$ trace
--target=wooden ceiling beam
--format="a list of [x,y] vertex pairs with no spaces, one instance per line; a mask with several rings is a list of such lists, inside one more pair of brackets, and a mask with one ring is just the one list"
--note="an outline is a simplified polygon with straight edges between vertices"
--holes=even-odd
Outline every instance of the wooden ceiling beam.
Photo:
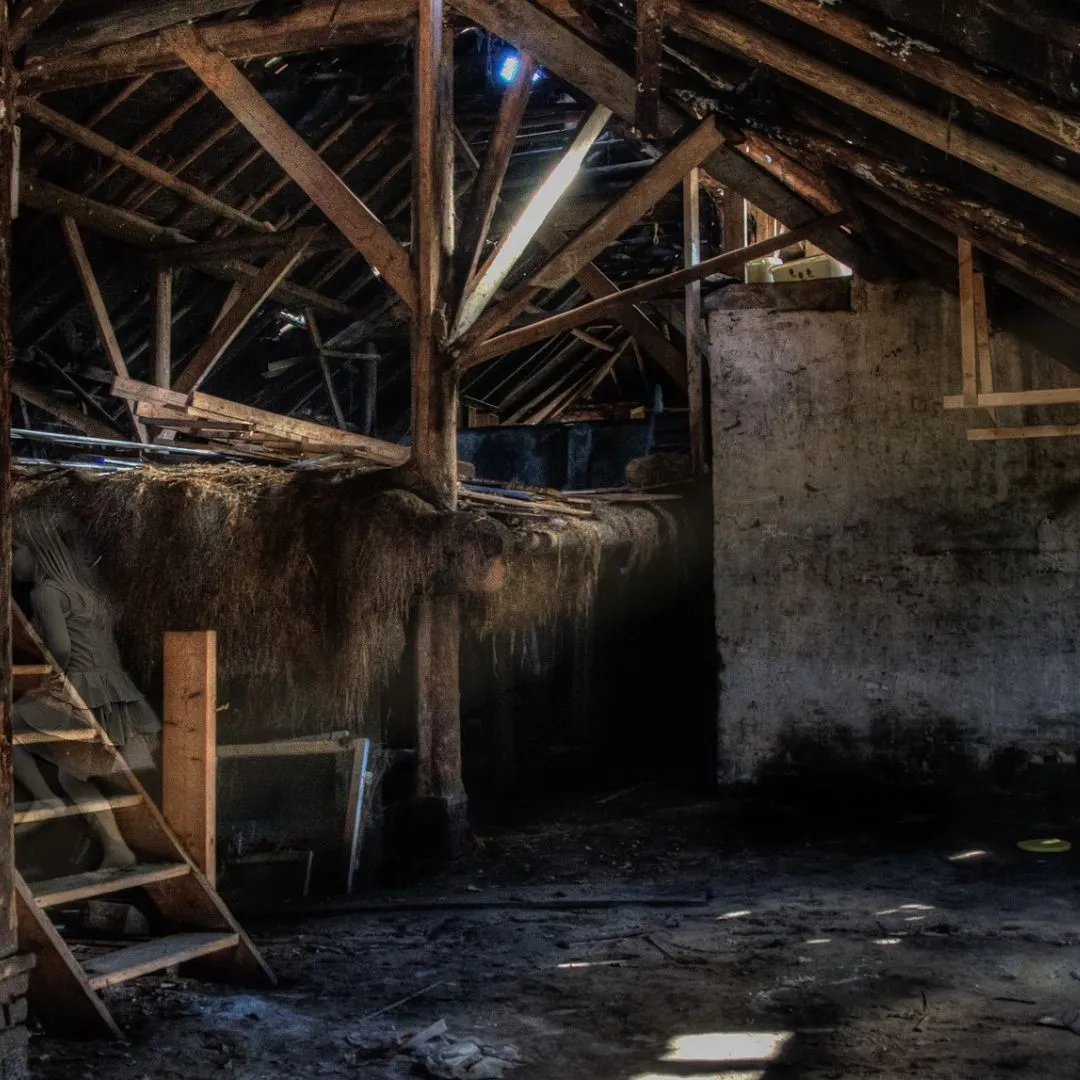
[[12,392],[24,401],[32,405],[77,431],[92,437],[114,439],[123,437],[117,429],[85,414],[79,409],[55,396],[49,389],[38,386],[17,375],[12,376]]
[[[287,55],[407,36],[415,20],[416,4],[411,0],[318,0],[281,17],[250,18],[199,28],[205,45],[235,60],[272,55]],[[180,69],[185,66],[168,39],[169,29],[139,39],[85,52],[48,58],[30,58],[23,69],[19,87],[25,93],[40,93],[110,81],[143,73]]]
[[281,167],[411,308],[416,307],[416,285],[408,255],[379,220],[318,155],[272,107],[244,75],[225,56],[206,47],[191,26],[165,32],[175,51]]
[[168,0],[149,3],[144,0],[136,0],[133,4],[99,15],[71,22],[59,29],[37,37],[32,46],[34,56],[45,58],[74,54],[119,43],[179,24],[251,6],[251,0]]
[[10,45],[13,53],[22,47],[34,32],[58,10],[65,0],[26,0],[12,15],[10,35]]
[[[115,374],[120,377],[128,378],[128,370],[97,280],[81,237],[77,223],[69,216],[63,216],[62,221],[63,232],[94,321],[101,347]],[[135,411],[129,403],[128,409],[138,441],[145,444],[148,440],[146,429],[136,416]]]
[[[532,51],[538,64],[569,82],[595,101],[607,105],[617,117],[630,124],[635,123],[636,83],[633,77],[558,19],[559,0],[540,0],[535,4],[525,0],[453,0],[453,5],[467,17],[518,48]],[[726,144],[715,150],[703,164],[704,170],[724,185],[738,192],[790,228],[818,220],[818,212],[792,191]],[[816,241],[827,252],[871,281],[881,276],[881,268],[856,239],[839,229]],[[675,137],[687,124],[687,116],[662,101],[659,119],[661,134],[666,138]]]
[[[843,8],[798,0],[761,0],[767,5],[883,62],[917,77],[948,93],[964,99],[980,110],[993,114],[1071,151],[1080,153],[1080,119],[1015,90],[1001,79],[984,76],[949,58],[936,49],[916,47],[889,47],[888,32],[883,33]],[[1024,21],[1032,17],[1030,9],[1023,12]]]
[[[168,249],[180,245],[195,245],[190,237],[176,229],[163,226],[133,212],[78,195],[24,172],[20,174],[20,198],[25,205],[51,215],[72,217],[80,226],[143,249],[150,255],[156,249]],[[311,289],[290,283],[281,283],[274,292],[275,297],[285,304],[301,308],[309,306],[328,313],[355,319],[361,313],[342,301],[323,295]],[[258,274],[258,268],[239,259],[229,259],[218,264],[200,263],[198,268],[208,275],[225,281],[243,281]]]
[[817,237],[847,220],[846,213],[820,218],[814,223],[797,228],[739,250],[712,257],[697,264],[639,284],[602,299],[593,301],[486,340],[461,358],[460,364],[463,369],[593,321],[622,304],[633,304],[680,291],[685,285],[713,274],[729,273],[742,267],[747,262],[774,252],[804,239],[812,239],[817,243]]
[[216,366],[231,344],[275,289],[301,260],[317,231],[313,229],[297,230],[290,242],[283,250],[274,255],[258,273],[240,289],[231,305],[223,313],[200,348],[175,381],[173,388],[180,393],[189,393],[198,388]]
[[458,272],[462,289],[471,281],[480,263],[484,245],[494,216],[502,184],[515,144],[520,125],[529,101],[535,64],[529,53],[520,53],[518,59],[518,67],[513,80],[504,93],[489,141],[485,157],[474,183],[467,212],[463,216],[458,242]]
[[636,72],[635,127],[646,137],[656,137],[659,133],[659,114],[663,34],[664,0],[637,0],[636,21]]
[[258,220],[220,200],[206,194],[200,188],[179,179],[173,174],[55,111],[37,100],[24,98],[19,101],[19,112],[32,117],[73,142],[121,164],[144,178],[169,190],[186,200],[221,217],[236,221],[257,231],[266,232],[274,231],[270,223]]
[[1060,171],[963,128],[952,121],[844,71],[747,22],[713,8],[706,9],[683,0],[667,0],[672,26],[739,54],[829,96],[970,165],[1070,213],[1080,216],[1080,183]]

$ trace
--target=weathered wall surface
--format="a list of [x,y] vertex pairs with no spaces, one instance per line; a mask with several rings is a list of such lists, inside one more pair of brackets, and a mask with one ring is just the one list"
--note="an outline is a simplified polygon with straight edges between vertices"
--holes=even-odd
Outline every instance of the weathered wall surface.
[[[967,426],[987,426],[986,415],[944,411],[941,398],[961,389],[957,302],[923,286],[871,286],[855,282],[850,311],[718,310],[711,315],[717,625],[721,670],[719,729],[722,780],[743,780],[783,772],[875,764],[891,775],[932,776],[987,764],[1004,751],[1073,756],[1080,742],[1080,442],[1074,439],[974,443],[964,438]],[[1078,385],[1079,377],[1002,333],[993,336],[996,389]],[[1029,422],[1075,419],[1075,408],[1043,411]],[[1002,424],[1025,423],[1021,409],[1001,413]]]

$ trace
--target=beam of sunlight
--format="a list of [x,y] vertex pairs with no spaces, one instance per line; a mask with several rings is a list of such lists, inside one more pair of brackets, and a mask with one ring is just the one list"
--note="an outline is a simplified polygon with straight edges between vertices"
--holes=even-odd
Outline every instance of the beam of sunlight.
[[765,1072],[759,1069],[753,1069],[747,1070],[740,1069],[720,1072],[711,1071],[707,1073],[658,1073],[652,1072],[633,1075],[630,1080],[765,1080]]
[[690,1034],[674,1037],[669,1041],[667,1050],[660,1060],[664,1062],[705,1062],[719,1064],[726,1062],[766,1062],[774,1060],[793,1036],[793,1032],[712,1032],[700,1034]]
[[897,907],[876,912],[876,916],[884,916],[900,914],[911,911],[918,911],[923,912],[936,910],[934,905],[930,905],[913,903],[903,904]]
[[576,970],[599,967],[625,966],[626,962],[624,959],[608,959],[610,960],[587,961],[578,961],[564,962],[557,965],[558,969],[563,970]]
[[749,916],[752,912],[748,909],[746,910],[739,910],[730,912],[717,916],[717,921],[729,920]]
[[876,945],[885,946],[893,946],[901,943],[902,939],[897,937],[884,938],[874,939],[873,943]]
[[813,939],[809,939],[804,942],[805,945],[822,945],[832,943],[832,938],[815,938]]
[[948,861],[965,861],[985,857],[990,853],[982,849],[974,849],[957,853],[948,857]]

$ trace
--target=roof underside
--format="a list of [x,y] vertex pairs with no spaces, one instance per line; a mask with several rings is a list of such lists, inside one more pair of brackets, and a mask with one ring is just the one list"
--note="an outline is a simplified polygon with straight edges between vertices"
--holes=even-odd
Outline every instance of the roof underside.
[[[702,223],[705,254],[721,250],[723,192],[739,194],[790,226],[815,215],[847,210],[850,224],[819,244],[870,277],[920,276],[954,291],[957,234],[972,239],[987,277],[991,320],[1024,335],[1074,367],[1073,337],[1080,322],[1080,78],[1077,71],[1080,23],[1066,4],[963,0],[944,6],[889,0],[821,5],[813,0],[672,1],[666,5],[661,90],[688,122],[716,113],[735,148],[706,161]],[[150,378],[155,267],[173,263],[173,370],[179,372],[203,342],[233,290],[278,251],[277,232],[327,221],[225,108],[159,41],[162,27],[193,14],[204,39],[233,57],[266,98],[408,248],[410,242],[412,114],[412,13],[406,0],[287,3],[214,0],[66,0],[30,37],[19,58],[23,94],[166,170],[247,219],[178,194],[57,133],[26,110],[21,121],[23,194],[15,237],[14,326],[18,377],[125,432],[126,416],[106,385],[112,375],[62,233],[59,210],[76,216],[129,370],[136,379]],[[494,74],[512,37],[542,65],[514,146],[489,242],[505,232],[602,94],[614,114],[554,217],[570,233],[637,181],[674,139],[639,137],[613,71],[635,75],[636,9],[618,0],[464,0],[448,12],[454,32],[455,184],[464,192],[484,158],[504,89]],[[408,431],[409,318],[405,306],[335,229],[327,224],[305,257],[245,328],[206,383],[207,391],[274,411],[333,420],[323,374],[302,319],[314,317],[346,422],[360,423],[366,356],[378,354],[378,434],[396,440]],[[537,422],[567,381],[619,352],[616,363],[583,403],[597,415],[651,402],[658,384],[671,404],[686,403],[678,383],[636,345],[620,349],[627,331],[609,314],[587,328],[498,358],[467,372],[462,397],[507,422]],[[683,209],[678,187],[594,260],[613,282],[625,287],[681,266]],[[570,29],[581,44],[571,63],[519,18],[523,6]],[[189,241],[236,241],[229,253],[193,266],[177,254]],[[648,313],[681,350],[681,310],[661,304]],[[573,281],[538,300],[545,312],[581,302]],[[507,284],[522,278],[545,254],[534,244]],[[969,87],[984,84],[1011,103],[1010,119],[996,97],[979,101]],[[140,216],[110,220],[85,198]],[[944,146],[925,134],[945,128]],[[940,82],[944,70],[967,82]]]

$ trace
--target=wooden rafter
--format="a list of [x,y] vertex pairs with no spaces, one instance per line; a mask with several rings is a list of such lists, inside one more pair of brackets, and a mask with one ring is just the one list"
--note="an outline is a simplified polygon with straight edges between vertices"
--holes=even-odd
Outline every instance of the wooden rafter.
[[114,428],[93,417],[87,415],[72,405],[55,397],[48,389],[38,386],[18,376],[14,376],[12,382],[12,392],[26,402],[38,408],[77,431],[93,437],[114,439],[121,438],[120,433]]
[[467,289],[456,318],[452,338],[459,339],[473,326],[525,251],[548,216],[574,180],[587,153],[599,136],[611,115],[611,110],[598,105],[580,127],[565,152],[538,187],[510,229],[502,238]]
[[[891,47],[886,34],[854,16],[847,9],[798,0],[762,0],[767,4],[885,63],[912,74],[957,97],[963,98],[979,109],[996,115],[1074,152],[1080,152],[1080,119],[1019,92],[1000,79],[985,76],[949,58],[936,48],[910,47]],[[1026,8],[1022,13],[1025,21],[1033,16]]]
[[1080,184],[1066,174],[955,124],[950,117],[944,117],[846,72],[742,20],[713,8],[703,8],[686,0],[669,0],[667,8],[673,26],[695,36],[702,36],[753,60],[781,71],[784,75],[856,108],[878,120],[1072,214],[1080,215]]
[[[558,20],[556,9],[561,0],[476,0],[453,0],[455,7],[471,19],[518,48],[531,49],[538,64],[571,83],[596,102],[607,105],[617,117],[631,124],[635,121],[636,79]],[[704,170],[726,187],[736,190],[791,229],[816,220],[821,216],[812,206],[730,146],[720,146],[703,164]],[[866,250],[849,234],[837,229],[817,240],[820,247],[871,281],[881,276],[881,270]],[[685,126],[686,117],[662,101],[660,107],[661,135],[673,137]]]
[[[128,370],[98,283],[75,220],[68,215],[62,219],[63,232],[94,320],[100,344],[115,374],[120,377],[128,378]],[[129,404],[128,408],[137,437],[140,442],[147,442],[146,430]]]
[[328,399],[338,427],[343,430],[347,430],[346,419],[334,384],[333,377],[325,352],[323,340],[314,311],[308,308],[304,313],[305,321],[314,354],[322,375]]
[[647,137],[655,137],[659,132],[659,111],[663,33],[664,0],[637,0],[637,42],[636,49],[637,81],[636,85],[635,122],[637,129]]
[[408,256],[379,220],[318,155],[269,104],[242,73],[223,55],[206,48],[190,26],[166,31],[173,48],[261,145],[268,155],[274,159],[411,308],[416,305],[416,288]]
[[[199,28],[205,45],[233,59],[307,52],[399,37],[407,33],[415,18],[415,4],[408,0],[318,0],[282,17],[250,18]],[[139,39],[95,50],[50,58],[30,58],[24,68],[20,85],[24,93],[42,93],[75,86],[89,85],[145,73],[178,69],[185,66],[168,37],[170,30],[163,30]]]
[[466,369],[476,364],[588,323],[622,304],[633,304],[680,291],[685,285],[713,274],[728,273],[739,268],[752,259],[762,257],[804,239],[814,239],[843,223],[847,216],[843,213],[819,219],[816,223],[800,227],[742,249],[713,257],[693,266],[647,281],[604,298],[593,301],[486,340],[461,357],[461,366]]
[[10,31],[10,45],[13,52],[22,47],[33,33],[50,18],[61,6],[64,0],[26,0],[13,12]]
[[[176,229],[160,225],[138,214],[78,195],[24,172],[20,176],[20,197],[25,204],[48,214],[71,217],[81,226],[99,233],[145,249],[166,248],[194,243],[190,237]],[[313,306],[321,311],[353,318],[362,314],[347,304],[321,294],[314,290],[291,283],[281,283],[273,294],[285,303],[300,307]],[[209,275],[228,281],[246,280],[258,274],[258,268],[240,259],[228,259],[218,264],[200,263],[200,269]]]
[[273,256],[261,270],[237,293],[233,302],[224,312],[201,347],[176,380],[174,388],[177,392],[187,393],[198,388],[266,299],[302,258],[314,237],[316,230],[305,229],[296,231],[289,245]]
[[526,53],[518,56],[518,67],[513,80],[504,93],[485,157],[472,189],[468,210],[463,216],[458,242],[460,277],[463,286],[471,281],[480,263],[484,244],[498,203],[500,189],[514,148],[517,134],[529,100],[535,66],[531,56]]
[[[707,469],[705,453],[706,445],[704,395],[704,374],[701,356],[696,339],[702,325],[701,280],[686,283],[684,301],[684,322],[685,326],[687,386],[691,460],[694,475],[699,475]],[[694,167],[683,180],[683,266],[689,269],[699,264],[701,258],[700,187],[698,170]]]
[[76,143],[115,161],[148,180],[169,190],[190,202],[219,216],[234,220],[257,231],[272,231],[272,225],[253,218],[224,202],[206,194],[198,187],[178,179],[175,175],[64,116],[35,99],[20,99],[20,110]]

